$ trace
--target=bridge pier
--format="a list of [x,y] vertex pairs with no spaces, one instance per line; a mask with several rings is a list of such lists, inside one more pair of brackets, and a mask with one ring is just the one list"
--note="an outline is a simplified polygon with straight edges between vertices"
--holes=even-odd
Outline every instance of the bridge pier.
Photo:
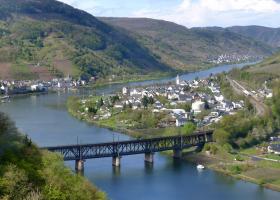
[[153,155],[155,154],[151,153],[145,153],[145,159],[144,159],[146,163],[153,163],[154,162]]
[[174,149],[173,152],[173,158],[177,159],[181,159],[182,155],[182,150],[180,149]]
[[120,166],[120,162],[121,158],[120,156],[113,156],[112,159],[112,165],[116,167],[119,167]]
[[84,160],[76,160],[75,163],[75,168],[76,172],[80,172],[84,171]]

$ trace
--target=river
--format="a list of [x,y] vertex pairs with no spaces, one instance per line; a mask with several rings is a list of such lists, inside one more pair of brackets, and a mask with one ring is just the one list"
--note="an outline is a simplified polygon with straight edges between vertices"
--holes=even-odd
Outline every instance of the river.
[[[196,166],[185,161],[175,161],[171,158],[160,154],[155,154],[155,161],[153,166],[145,165],[143,155],[137,155],[122,157],[120,171],[112,167],[110,158],[86,160],[85,165],[85,176],[92,182],[108,194],[109,198],[115,200],[129,200],[133,199],[142,200],[170,200],[201,199],[214,200],[219,199],[234,200],[238,199],[255,200],[273,200],[280,199],[280,193],[270,190],[254,184],[235,179],[207,169],[201,172],[197,171]],[[70,116],[65,107],[65,102],[68,96],[74,93],[59,92],[42,95],[21,97],[13,99],[10,103],[0,104],[0,110],[6,113],[15,121],[17,126],[22,132],[26,133],[40,146],[49,146],[73,144],[80,143],[89,143],[108,142],[114,140],[126,140],[130,137],[106,129],[97,127],[78,120]],[[107,94],[120,89],[124,86],[135,86],[174,81],[174,78],[166,78],[161,80],[151,81],[147,81],[113,85],[103,87],[96,90],[90,90],[86,89],[78,91],[75,95],[84,95],[96,93],[100,94],[105,93]],[[206,70],[182,75],[180,79],[187,80],[191,80],[197,77],[202,78],[224,71],[228,71],[234,67],[243,67],[244,63],[239,65],[228,65],[220,66]],[[74,162],[65,162],[69,167],[74,168]]]

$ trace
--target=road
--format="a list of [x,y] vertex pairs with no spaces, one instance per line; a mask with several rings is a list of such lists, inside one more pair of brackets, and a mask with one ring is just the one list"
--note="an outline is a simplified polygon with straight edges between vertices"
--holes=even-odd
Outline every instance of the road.
[[238,94],[247,96],[250,102],[255,107],[256,111],[256,115],[259,116],[264,116],[267,112],[269,109],[266,104],[265,104],[261,98],[250,92],[250,90],[246,89],[246,88],[236,81],[232,79],[231,79],[227,76],[226,78],[230,83],[233,88]]

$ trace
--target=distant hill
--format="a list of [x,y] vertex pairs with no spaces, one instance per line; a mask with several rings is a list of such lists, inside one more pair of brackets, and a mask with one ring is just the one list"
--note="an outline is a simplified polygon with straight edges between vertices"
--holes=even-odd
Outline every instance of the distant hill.
[[65,76],[69,74],[76,76],[91,76],[106,77],[114,75],[117,76],[122,76],[134,74],[144,74],[157,71],[171,71],[170,67],[158,61],[152,53],[127,34],[116,30],[115,28],[100,21],[91,15],[85,12],[54,0],[0,0],[0,78],[33,79],[39,78],[48,79],[57,76]]
[[226,28],[231,31],[245,36],[254,38],[256,40],[261,41],[273,47],[280,47],[280,28],[272,28],[260,26],[236,26],[232,27]]
[[209,58],[215,58],[222,54],[231,54],[255,56],[265,56],[270,55],[273,51],[271,46],[242,35],[233,32],[227,29],[217,27],[205,28],[195,28],[189,29],[180,25],[166,21],[142,18],[98,18],[102,21],[119,28],[125,31],[129,31],[132,37],[136,39],[152,52],[163,62],[178,69],[186,70],[193,66],[197,67],[197,65],[205,64],[209,64]]
[[133,79],[132,75],[160,74],[181,71],[197,70],[209,66],[211,60],[223,54],[233,55],[231,54],[254,56],[268,56],[273,52],[273,48],[266,44],[233,32],[227,29],[215,28],[198,28],[188,29],[174,23],[159,20],[147,19],[107,18],[97,18],[87,13],[55,0],[0,0],[0,79],[47,79],[71,75],[77,77],[81,76],[87,78],[93,76],[110,79]]

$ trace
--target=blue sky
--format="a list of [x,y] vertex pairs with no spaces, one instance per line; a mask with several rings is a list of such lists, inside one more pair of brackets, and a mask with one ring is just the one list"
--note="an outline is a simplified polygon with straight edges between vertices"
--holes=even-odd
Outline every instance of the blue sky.
[[119,17],[145,17],[170,21],[189,27],[204,26],[220,26],[224,27],[236,25],[260,25],[274,27],[280,27],[280,0],[59,0],[75,7],[86,11],[96,16]]

